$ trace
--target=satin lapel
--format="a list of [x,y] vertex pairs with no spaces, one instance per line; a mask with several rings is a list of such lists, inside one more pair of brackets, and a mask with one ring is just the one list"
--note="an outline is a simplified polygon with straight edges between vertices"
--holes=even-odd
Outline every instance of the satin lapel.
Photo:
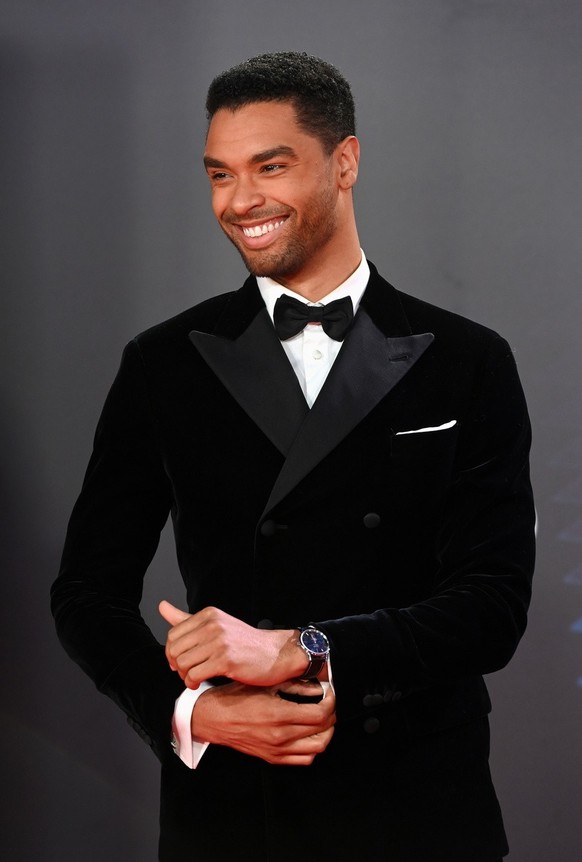
[[250,277],[241,290],[233,294],[211,333],[196,331],[190,333],[191,341],[233,397],[286,458],[272,491],[265,512],[273,507],[350,433],[405,375],[429,346],[434,337],[431,333],[413,335],[395,290],[379,276],[374,266],[370,263],[371,276],[353,325],[313,408],[309,410],[294,372],[276,335],[254,279]]
[[[226,388],[250,417],[283,455],[287,455],[304,418],[310,412],[295,374],[276,335],[267,311],[263,305],[243,331],[235,339],[218,333],[219,326],[213,334],[193,330],[189,335],[191,341]],[[228,327],[237,319],[231,306],[228,311]]]
[[279,502],[324,458],[334,449],[391,390],[412,367],[435,338],[431,333],[393,337],[388,337],[375,325],[367,311],[362,306],[319,396],[304,421],[273,488],[264,513]]

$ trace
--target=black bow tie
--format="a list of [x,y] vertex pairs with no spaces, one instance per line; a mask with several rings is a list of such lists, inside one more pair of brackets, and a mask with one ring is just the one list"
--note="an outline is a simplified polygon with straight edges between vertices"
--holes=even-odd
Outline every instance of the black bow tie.
[[308,323],[320,323],[325,333],[331,338],[337,341],[342,341],[353,317],[353,308],[351,298],[347,297],[333,301],[327,305],[319,306],[312,306],[283,294],[277,299],[274,310],[274,323],[277,334],[281,340],[287,340],[302,331]]

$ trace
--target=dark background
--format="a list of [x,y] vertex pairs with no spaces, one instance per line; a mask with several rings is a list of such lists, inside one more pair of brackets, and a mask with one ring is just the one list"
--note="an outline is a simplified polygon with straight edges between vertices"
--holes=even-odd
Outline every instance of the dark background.
[[[210,295],[238,286],[246,273],[213,221],[202,163],[204,91],[214,74],[256,52],[293,49],[319,54],[339,66],[354,86],[364,158],[356,198],[362,245],[381,272],[400,288],[499,329],[514,345],[534,424],[533,470],[539,510],[539,564],[530,627],[510,668],[488,679],[494,701],[492,765],[506,820],[514,862],[574,862],[581,858],[580,797],[582,714],[582,532],[581,290],[582,6],[578,0],[300,0],[197,3],[192,0],[6,0],[0,3],[1,189],[3,232],[0,348],[2,359],[2,700],[0,735],[4,776],[0,854],[5,862],[134,862],[156,859],[158,764],[113,705],[100,696],[59,647],[48,611],[48,590],[57,570],[66,522],[84,473],[96,420],[126,341],[139,331]],[[170,538],[165,535],[145,590],[144,613],[163,637],[154,609],[160,597],[182,600]]]

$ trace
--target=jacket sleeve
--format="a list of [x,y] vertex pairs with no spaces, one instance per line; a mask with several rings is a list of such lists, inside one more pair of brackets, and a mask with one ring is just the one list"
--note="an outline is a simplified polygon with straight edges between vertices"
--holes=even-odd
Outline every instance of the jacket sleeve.
[[68,653],[94,681],[98,689],[109,696],[126,712],[129,722],[161,758],[170,752],[171,717],[175,699],[184,688],[180,680],[168,667],[163,650],[144,621],[139,611],[144,575],[158,545],[160,533],[172,505],[172,491],[162,463],[156,425],[151,411],[138,347],[133,341],[125,350],[119,371],[107,398],[96,432],[94,447],[81,492],[70,519],[59,575],[52,587],[52,608],[60,640]]
[[362,694],[395,690],[402,699],[414,694],[419,703],[438,688],[461,686],[471,678],[475,690],[476,677],[502,668],[510,660],[524,631],[534,563],[534,535],[535,517],[529,473],[530,422],[511,349],[504,340],[495,336],[476,381],[471,401],[461,423],[454,473],[445,502],[435,542],[435,574],[430,595],[409,607],[377,609],[374,613],[318,622],[331,641],[335,683],[338,693],[338,709],[349,715],[362,710]]

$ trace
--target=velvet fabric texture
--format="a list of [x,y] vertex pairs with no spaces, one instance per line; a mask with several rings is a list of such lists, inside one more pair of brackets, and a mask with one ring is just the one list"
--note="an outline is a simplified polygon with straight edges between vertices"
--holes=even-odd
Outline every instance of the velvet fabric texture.
[[[530,427],[511,348],[493,331],[394,290],[371,265],[371,278],[345,343],[313,408],[309,410],[251,276],[239,291],[216,297],[140,335],[129,344],[100,419],[83,489],[72,516],[52,603],[59,635],[68,652],[119,706],[162,761],[161,860],[294,860],[303,848],[322,860],[384,859],[400,862],[490,862],[508,850],[488,767],[488,696],[482,676],[507,664],[525,628],[534,558],[534,513],[528,470]],[[182,685],[138,611],[143,579],[170,512],[190,611],[213,605],[254,625],[286,628],[315,623],[330,639],[339,720],[330,747],[308,768],[275,767],[225,748],[211,745],[197,771],[187,770],[170,747],[170,717]]]

